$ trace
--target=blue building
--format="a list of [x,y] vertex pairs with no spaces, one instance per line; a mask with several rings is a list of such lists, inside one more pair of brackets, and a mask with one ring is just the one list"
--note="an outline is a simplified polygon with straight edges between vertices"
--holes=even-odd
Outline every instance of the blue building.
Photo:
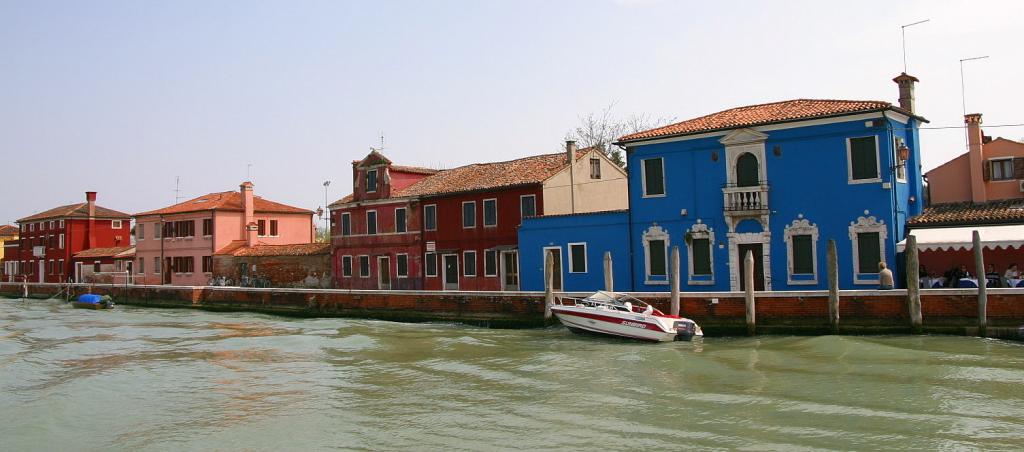
[[[735,108],[620,138],[619,145],[626,148],[629,176],[628,248],[631,284],[616,289],[638,291],[668,291],[668,250],[680,246],[682,291],[732,291],[744,289],[742,259],[749,250],[755,258],[754,281],[757,290],[796,290],[827,288],[826,262],[827,240],[836,239],[841,288],[878,288],[880,261],[896,270],[896,244],[903,238],[907,219],[920,213],[923,208],[918,127],[925,120],[914,113],[913,91],[916,78],[903,74],[893,80],[900,86],[900,107],[880,101],[819,100],[801,99]],[[587,241],[618,246],[616,237],[602,235],[606,227],[569,218],[559,220],[540,218],[519,233],[522,253],[541,244],[531,231],[542,229],[549,242]],[[567,291],[600,289],[601,273],[591,278],[565,279]],[[523,265],[523,289],[540,290],[544,286],[529,283],[526,275],[533,270]],[[623,269],[621,262],[616,269],[616,280]]]
[[555,291],[592,291],[604,288],[604,254],[610,251],[613,261],[613,285],[616,290],[628,291],[632,289],[632,280],[629,247],[629,223],[627,210],[533,217],[524,219],[519,229],[520,246],[527,244],[529,248],[521,248],[520,257],[521,287],[525,290],[544,290],[544,253],[553,252],[555,267],[553,286]]

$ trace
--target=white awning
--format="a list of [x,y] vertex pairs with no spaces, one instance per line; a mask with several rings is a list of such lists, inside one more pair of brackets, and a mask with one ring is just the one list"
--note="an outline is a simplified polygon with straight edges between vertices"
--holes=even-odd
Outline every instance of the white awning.
[[[916,237],[918,249],[922,251],[927,250],[971,250],[973,246],[972,231],[978,230],[983,249],[998,249],[1021,248],[1024,244],[1024,225],[993,225],[988,226],[925,228],[912,230],[909,234]],[[897,243],[897,251],[902,252],[905,248],[906,240]]]

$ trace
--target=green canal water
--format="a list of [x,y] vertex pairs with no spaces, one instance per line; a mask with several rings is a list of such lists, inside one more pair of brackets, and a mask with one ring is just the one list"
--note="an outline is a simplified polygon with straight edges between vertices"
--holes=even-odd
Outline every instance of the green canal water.
[[773,450],[1024,449],[1024,344],[962,337],[795,337],[709,338],[700,343],[648,344],[574,336],[562,327],[534,330],[496,330],[445,324],[407,324],[351,319],[293,319],[254,314],[120,307],[112,311],[85,311],[54,301],[0,299],[0,450],[271,450],[378,449],[394,450],[603,449],[768,449]]

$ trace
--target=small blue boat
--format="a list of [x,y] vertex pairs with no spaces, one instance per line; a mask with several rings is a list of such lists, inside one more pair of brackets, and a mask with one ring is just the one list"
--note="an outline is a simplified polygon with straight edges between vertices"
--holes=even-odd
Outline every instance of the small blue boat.
[[96,294],[83,294],[78,297],[79,298],[71,303],[74,308],[88,309],[92,309],[96,310],[101,309],[111,309],[114,305],[110,296],[106,295],[101,296]]

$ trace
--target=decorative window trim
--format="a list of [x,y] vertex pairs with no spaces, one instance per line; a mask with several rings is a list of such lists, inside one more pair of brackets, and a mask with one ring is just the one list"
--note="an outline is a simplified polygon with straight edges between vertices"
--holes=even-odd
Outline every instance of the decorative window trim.
[[[714,230],[699,219],[687,232],[690,239],[687,244],[687,249],[688,257],[687,261],[688,269],[688,278],[687,283],[690,285],[715,285],[714,258],[714,249],[715,241]],[[693,240],[706,238],[709,242],[709,255],[711,275],[694,275]]]
[[[642,198],[659,198],[667,196],[667,181],[665,175],[665,163],[663,157],[654,157],[656,158],[641,159],[640,169],[642,186]],[[650,160],[661,160],[662,192],[661,194],[648,194],[647,190],[646,169],[646,162]]]
[[[437,204],[427,204],[423,206],[423,231],[437,231]],[[430,217],[427,213],[428,209],[431,209],[433,212],[433,228],[428,227],[429,222],[426,220]]]
[[887,264],[886,255],[885,243],[887,239],[887,227],[883,220],[879,220],[874,217],[869,215],[869,211],[865,210],[863,216],[858,217],[857,222],[850,222],[849,231],[849,236],[852,246],[852,257],[854,277],[853,284],[858,285],[877,285],[879,282],[879,276],[877,271],[874,273],[860,273],[859,264],[859,255],[858,248],[859,244],[858,233],[864,233],[877,232],[879,235],[879,254],[881,261]]
[[[798,214],[798,218],[784,228],[784,242],[786,243],[787,257],[787,284],[792,285],[816,285],[818,282],[818,261],[817,244],[819,237],[819,231],[817,225],[804,218],[802,214]],[[793,237],[800,235],[811,235],[812,267],[812,278],[808,279],[794,279],[794,266]]]
[[[642,241],[644,252],[645,284],[652,285],[669,285],[668,272],[668,257],[670,246],[669,233],[655,223],[643,233]],[[650,260],[650,240],[663,240],[665,243],[665,261],[666,275],[651,275]],[[653,276],[660,279],[652,279]]]
[[728,245],[730,260],[730,291],[740,291],[740,268],[743,264],[743,260],[745,256],[741,256],[739,252],[739,245],[746,244],[762,244],[762,264],[764,287],[765,291],[772,291],[771,235],[771,231],[765,231],[754,233],[742,233],[730,232],[726,234],[728,241]]
[[[866,136],[851,137],[845,138],[846,148],[847,162],[848,184],[853,185],[857,184],[878,183],[882,181],[881,174],[881,167],[878,137],[877,135],[864,135]],[[852,139],[861,138],[867,138],[869,137],[873,138],[875,143],[876,177],[868,179],[853,179],[852,158]]]
[[[584,274],[588,273],[588,251],[586,242],[572,242],[567,244],[569,265],[568,266],[568,273],[573,274]],[[583,271],[579,272],[573,271],[574,263],[574,256],[572,250],[574,245],[583,245]]]
[[[490,198],[482,200],[482,217],[483,227],[488,228],[496,228],[498,224],[498,203],[497,198]],[[488,202],[493,202],[494,210],[494,224],[487,224],[487,206]]]
[[727,184],[736,185],[736,165],[739,157],[746,153],[750,153],[757,159],[759,184],[767,180],[765,145],[768,135],[751,129],[747,128],[733,131],[718,141],[725,146]]

